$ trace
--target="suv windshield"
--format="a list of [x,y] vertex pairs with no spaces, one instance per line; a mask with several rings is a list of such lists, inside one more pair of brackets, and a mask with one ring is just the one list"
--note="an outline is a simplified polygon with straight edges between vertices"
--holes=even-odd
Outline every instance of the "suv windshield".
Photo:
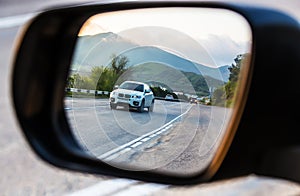
[[125,83],[121,84],[119,88],[122,89],[132,90],[137,91],[143,92],[144,90],[143,85],[134,83]]

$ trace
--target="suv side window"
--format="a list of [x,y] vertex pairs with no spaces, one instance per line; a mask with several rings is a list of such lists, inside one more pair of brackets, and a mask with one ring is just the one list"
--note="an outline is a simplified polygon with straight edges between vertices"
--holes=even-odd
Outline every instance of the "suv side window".
[[143,85],[139,85],[134,89],[137,91],[144,92],[144,86]]
[[145,85],[145,92],[151,92],[150,87],[147,85]]

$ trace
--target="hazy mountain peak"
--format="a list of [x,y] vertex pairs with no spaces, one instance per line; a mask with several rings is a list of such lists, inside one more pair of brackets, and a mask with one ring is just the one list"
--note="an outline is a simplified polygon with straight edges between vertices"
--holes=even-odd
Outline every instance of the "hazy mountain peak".
[[78,37],[78,42],[76,46],[75,54],[73,59],[73,63],[82,66],[105,66],[109,65],[111,58],[112,54],[126,56],[129,60],[129,66],[133,66],[145,63],[152,62],[164,64],[184,72],[192,72],[200,75],[207,76],[214,78],[218,80],[226,82],[228,81],[229,73],[228,66],[222,66],[218,68],[214,68],[210,67],[197,63],[191,61],[175,54],[154,46],[140,46],[136,44],[131,41],[124,39],[120,36],[111,32],[106,32],[108,33],[103,33],[94,35],[84,36]]

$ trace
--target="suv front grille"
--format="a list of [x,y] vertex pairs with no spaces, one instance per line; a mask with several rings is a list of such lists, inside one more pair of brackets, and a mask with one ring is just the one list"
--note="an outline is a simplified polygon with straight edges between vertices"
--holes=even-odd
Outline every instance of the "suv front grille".
[[125,94],[125,98],[131,98],[131,95],[127,94]]

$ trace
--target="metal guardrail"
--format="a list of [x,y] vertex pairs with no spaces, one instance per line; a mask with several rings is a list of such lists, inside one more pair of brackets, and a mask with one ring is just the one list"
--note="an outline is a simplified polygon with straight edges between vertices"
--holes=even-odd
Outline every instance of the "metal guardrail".
[[186,100],[180,99],[166,99],[162,97],[155,97],[156,100],[161,100],[173,102],[188,102]]
[[[93,90],[85,89],[70,88],[66,88],[65,91],[68,92],[74,92],[90,94],[99,95],[108,95],[112,92],[108,91]],[[156,100],[160,100],[174,102],[187,102],[187,100],[181,99],[166,99],[163,97],[155,97]]]
[[111,93],[108,91],[104,91],[94,90],[84,89],[70,88],[66,88],[66,92],[76,92],[89,94],[100,95],[108,95]]

